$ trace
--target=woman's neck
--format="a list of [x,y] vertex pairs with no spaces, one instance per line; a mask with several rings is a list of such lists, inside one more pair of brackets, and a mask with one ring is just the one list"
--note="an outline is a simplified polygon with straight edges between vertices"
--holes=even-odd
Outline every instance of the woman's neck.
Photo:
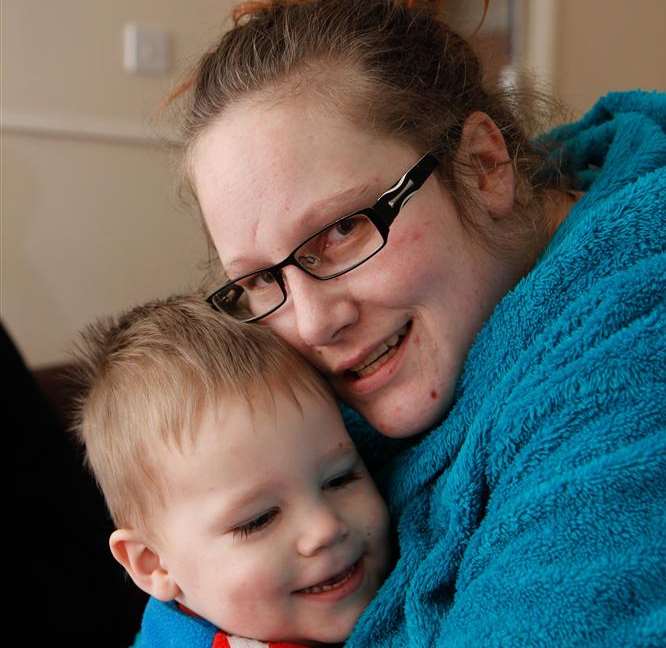
[[550,241],[561,224],[568,216],[573,207],[584,194],[584,192],[570,190],[565,192],[557,191],[553,191],[547,200],[545,208],[546,236],[546,245]]

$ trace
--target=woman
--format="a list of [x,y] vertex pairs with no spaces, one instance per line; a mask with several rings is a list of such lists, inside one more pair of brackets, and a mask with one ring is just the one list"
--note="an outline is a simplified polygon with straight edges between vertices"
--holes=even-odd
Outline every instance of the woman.
[[318,2],[251,3],[237,12],[238,24],[202,60],[195,75],[186,127],[186,172],[228,280],[211,297],[212,305],[238,318],[272,327],[326,375],[342,399],[389,441],[350,415],[370,462],[381,472],[397,531],[398,557],[394,571],[359,623],[348,645],[654,645],[664,638],[666,465],[663,322],[666,267],[662,221],[666,202],[666,106],[663,95],[636,93],[606,97],[582,120],[533,143],[517,113],[521,103],[483,88],[479,64],[466,43],[424,9],[386,0],[322,0]]

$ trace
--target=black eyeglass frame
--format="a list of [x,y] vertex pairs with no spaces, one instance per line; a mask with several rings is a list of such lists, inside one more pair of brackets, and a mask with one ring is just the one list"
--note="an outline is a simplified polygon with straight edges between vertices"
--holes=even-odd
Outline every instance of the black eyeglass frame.
[[[431,153],[425,153],[394,185],[381,195],[372,207],[361,209],[334,220],[304,240],[283,260],[277,264],[249,272],[226,283],[207,297],[206,301],[217,311],[227,313],[224,309],[217,306],[215,302],[217,296],[228,291],[240,281],[252,275],[267,272],[274,278],[282,292],[282,300],[269,311],[258,316],[237,320],[244,323],[254,323],[270,315],[281,307],[286,301],[288,297],[282,271],[286,266],[294,265],[310,276],[321,281],[332,279],[347,273],[363,264],[382,250],[388,241],[390,228],[400,211],[414,194],[422,187],[439,163],[438,159]],[[333,274],[322,276],[315,274],[299,262],[295,255],[306,244],[337,224],[359,215],[363,215],[369,218],[382,237],[382,244],[373,253],[349,267]]]

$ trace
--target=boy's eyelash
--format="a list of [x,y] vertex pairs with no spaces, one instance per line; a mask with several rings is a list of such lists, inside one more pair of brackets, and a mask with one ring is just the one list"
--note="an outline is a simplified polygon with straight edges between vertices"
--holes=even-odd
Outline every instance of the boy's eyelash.
[[271,523],[278,513],[278,509],[270,509],[252,520],[233,529],[233,538],[239,537],[244,540],[246,538],[250,535],[262,529]]
[[330,480],[325,484],[325,487],[331,489],[340,489],[362,478],[362,472],[355,470],[351,470],[349,471],[337,476]]
[[[271,509],[244,524],[240,525],[232,530],[234,538],[245,539],[252,534],[259,531],[267,526],[274,520],[280,509],[275,509]],[[354,469],[337,476],[325,483],[324,489],[339,490],[360,479],[363,477],[362,472],[355,470]]]

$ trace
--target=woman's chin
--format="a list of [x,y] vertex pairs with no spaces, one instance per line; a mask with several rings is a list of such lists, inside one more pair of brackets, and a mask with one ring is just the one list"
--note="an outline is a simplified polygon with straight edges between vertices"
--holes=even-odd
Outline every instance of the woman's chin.
[[382,403],[348,403],[355,409],[367,420],[370,425],[386,437],[398,439],[412,437],[426,432],[441,421],[450,403],[450,397],[443,399],[433,390],[425,397],[409,399],[404,399],[404,405],[389,405],[384,407]]

